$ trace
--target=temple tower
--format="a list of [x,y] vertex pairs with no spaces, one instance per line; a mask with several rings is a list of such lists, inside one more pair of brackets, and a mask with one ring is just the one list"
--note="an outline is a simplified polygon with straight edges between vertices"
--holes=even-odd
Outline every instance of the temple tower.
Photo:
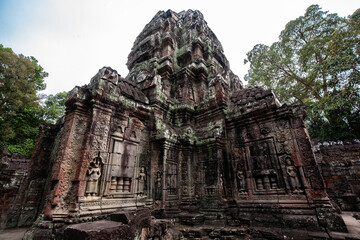
[[[111,67],[104,67],[92,78],[89,84],[72,90],[66,103],[66,115],[51,138],[46,138],[48,143],[53,142],[52,148],[43,148],[40,141],[33,156],[47,156],[50,164],[46,187],[39,195],[44,201],[38,208],[48,221],[64,224],[92,221],[108,217],[115,212],[149,208],[155,217],[173,219],[179,224],[195,226],[269,227],[321,231],[325,229],[343,230],[344,226],[331,204],[312,151],[310,139],[304,123],[305,111],[300,107],[282,105],[271,90],[265,90],[259,87],[243,88],[239,79],[231,70],[220,43],[200,12],[190,10],[177,13],[170,10],[158,12],[138,36],[128,57],[129,73],[124,79]],[[26,213],[19,211],[17,217],[23,218]]]

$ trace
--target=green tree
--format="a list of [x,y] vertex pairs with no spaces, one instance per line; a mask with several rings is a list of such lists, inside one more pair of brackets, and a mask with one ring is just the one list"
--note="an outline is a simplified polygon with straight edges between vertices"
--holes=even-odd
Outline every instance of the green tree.
[[248,53],[245,62],[250,62],[250,69],[245,78],[251,85],[259,85],[272,88],[281,101],[290,104],[305,104],[308,108],[308,124],[311,135],[321,141],[328,140],[356,138],[360,138],[359,122],[360,118],[359,105],[360,94],[359,87],[359,72],[360,68],[359,47],[360,37],[359,26],[359,10],[355,11],[353,15],[347,18],[341,18],[337,15],[322,11],[318,5],[312,5],[307,10],[305,14],[294,20],[289,22],[281,33],[278,41],[269,46],[258,44]]
[[44,122],[42,118],[43,111],[38,101],[37,92],[45,89],[44,78],[48,75],[34,57],[26,57],[20,54],[15,54],[10,48],[6,48],[0,45],[0,147],[8,147],[11,153],[24,154],[30,156],[38,133],[38,126]]
[[69,92],[63,91],[65,92],[60,92],[54,95],[51,94],[45,97],[45,103],[43,107],[44,111],[44,114],[43,119],[48,123],[56,123],[65,113],[65,103],[68,93]]

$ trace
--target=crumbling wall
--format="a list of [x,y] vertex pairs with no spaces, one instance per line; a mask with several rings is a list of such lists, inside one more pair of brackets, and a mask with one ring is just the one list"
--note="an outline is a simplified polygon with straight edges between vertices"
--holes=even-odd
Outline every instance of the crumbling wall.
[[326,183],[326,189],[329,196],[340,208],[341,210],[352,211],[360,211],[360,144],[358,141],[350,142],[334,142],[328,143],[328,142],[316,144],[314,148],[316,159],[321,169],[323,177]]
[[5,148],[2,153],[0,164],[0,212],[1,216],[0,223],[0,228],[3,228],[5,225],[5,221],[7,217],[9,209],[13,206],[14,202],[19,190],[20,186],[27,174],[30,160],[23,156],[14,154],[10,157],[8,157],[8,150]]
[[44,204],[44,199],[47,191],[49,182],[47,179],[50,175],[53,161],[52,158],[52,154],[56,153],[57,147],[56,137],[60,130],[61,124],[56,125],[45,125],[41,127],[41,134],[40,134],[34,149],[34,153],[30,160],[28,160],[28,164],[29,168],[28,173],[19,186],[19,190],[11,206],[8,206],[8,212],[5,227],[10,227],[29,226],[34,222],[41,211]]

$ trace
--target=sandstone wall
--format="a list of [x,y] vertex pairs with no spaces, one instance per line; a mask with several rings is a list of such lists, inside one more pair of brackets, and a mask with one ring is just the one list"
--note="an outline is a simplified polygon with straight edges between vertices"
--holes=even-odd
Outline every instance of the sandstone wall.
[[0,164],[0,212],[1,216],[0,223],[0,228],[4,228],[6,218],[8,214],[8,210],[11,208],[15,201],[15,199],[18,193],[19,188],[25,177],[27,175],[28,167],[30,160],[23,156],[19,155],[15,155],[15,154],[10,157],[7,156],[7,149],[4,149],[2,153]]
[[[57,149],[57,142],[56,137],[59,132],[61,126],[61,122],[57,125],[52,125],[42,126],[41,131],[34,149],[34,152],[30,160],[26,160],[26,172],[24,172],[23,181],[19,182],[17,186],[16,199],[14,196],[12,203],[6,206],[7,212],[6,220],[4,223],[4,227],[11,227],[30,226],[36,219],[40,213],[43,207],[47,191],[50,183],[47,179],[50,175],[53,161],[52,156]],[[17,164],[18,166],[22,166],[23,170],[25,167],[24,159],[21,165]]]
[[315,145],[315,151],[316,159],[322,171],[323,177],[326,183],[327,192],[330,198],[339,206],[341,210],[352,211],[360,211],[360,142],[344,142],[324,143]]

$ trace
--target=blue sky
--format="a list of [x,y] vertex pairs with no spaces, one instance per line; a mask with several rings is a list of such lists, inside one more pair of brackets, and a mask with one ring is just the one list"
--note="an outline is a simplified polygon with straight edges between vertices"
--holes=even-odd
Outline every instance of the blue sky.
[[286,23],[305,13],[306,8],[312,4],[319,4],[323,10],[338,14],[343,17],[351,14],[360,7],[359,0],[271,0],[233,1],[225,0],[221,1],[189,0],[176,1],[162,0],[20,0],[0,0],[0,44],[11,48],[17,53],[21,53],[27,56],[34,56],[49,74],[45,81],[47,85],[46,94],[54,94],[61,91],[69,91],[76,85],[80,86],[88,83],[93,75],[104,66],[110,66],[118,71],[124,78],[128,72],[125,64],[135,38],[158,11],[171,9],[177,12],[189,9],[197,9],[201,11],[209,25],[222,44],[232,70],[242,79],[248,68],[243,62],[247,52],[251,50],[253,46],[259,43],[270,44],[277,40],[280,31],[284,29]]

